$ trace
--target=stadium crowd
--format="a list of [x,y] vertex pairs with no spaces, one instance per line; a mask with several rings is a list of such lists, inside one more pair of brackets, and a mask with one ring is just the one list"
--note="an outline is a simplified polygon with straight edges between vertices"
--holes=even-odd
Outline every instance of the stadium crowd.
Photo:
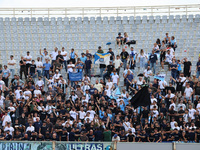
[[[40,57],[34,59],[31,55],[31,51],[27,51],[27,55],[21,57],[21,60],[15,60],[15,57],[11,55],[7,65],[0,66],[0,115],[1,119],[0,138],[2,140],[51,141],[100,141],[133,142],[172,142],[176,141],[185,142],[200,142],[200,79],[200,56],[196,64],[193,64],[186,58],[178,60],[175,56],[175,52],[177,45],[174,35],[170,38],[167,33],[162,42],[158,39],[153,45],[150,57],[142,50],[136,50],[132,47],[127,49],[122,48],[122,52],[117,56],[114,49],[104,50],[99,46],[97,53],[110,53],[110,60],[109,65],[99,64],[100,76],[95,76],[91,73],[94,67],[93,56],[88,50],[80,56],[77,55],[76,50],[71,49],[69,53],[63,47],[60,51],[57,47],[51,53],[48,49],[40,50]],[[151,105],[149,106],[134,108],[131,104],[130,100],[144,85],[148,85],[150,94]],[[151,80],[150,76],[161,74],[165,76],[167,71],[171,71],[171,75],[170,82],[156,79]],[[116,42],[119,47],[130,42],[127,33],[124,37],[120,34],[116,38]],[[82,72],[83,76],[81,81],[69,81],[69,72]],[[191,66],[196,65],[196,74],[191,74]],[[20,71],[15,74],[15,66],[20,64]],[[120,86],[120,78],[124,78],[124,85]],[[114,94],[118,89],[122,93],[118,96]],[[95,83],[91,83],[91,78],[100,77],[96,79]],[[168,70],[164,70],[164,65],[168,65]],[[135,70],[138,66],[138,71]]]

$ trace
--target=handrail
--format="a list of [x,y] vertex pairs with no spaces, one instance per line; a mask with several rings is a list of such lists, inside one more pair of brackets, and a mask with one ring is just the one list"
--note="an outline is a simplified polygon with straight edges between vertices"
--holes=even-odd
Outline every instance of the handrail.
[[129,6],[109,7],[56,7],[48,8],[44,7],[38,8],[26,8],[22,7],[10,8],[0,8],[0,17],[52,17],[87,17],[96,16],[94,17],[101,16],[101,17],[108,16],[115,16],[113,17],[122,16],[141,16],[145,15],[148,16],[165,15],[169,16],[170,15],[180,15],[199,14],[200,12],[200,4],[190,4],[186,5],[171,5],[151,6]]

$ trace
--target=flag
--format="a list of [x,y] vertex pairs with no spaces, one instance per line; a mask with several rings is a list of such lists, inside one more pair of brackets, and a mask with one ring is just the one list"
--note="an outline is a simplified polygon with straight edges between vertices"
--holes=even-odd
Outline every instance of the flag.
[[119,89],[119,87],[117,87],[115,91],[115,95],[121,95],[121,93]]
[[81,81],[82,79],[82,72],[78,72],[74,73],[73,72],[69,72],[69,80],[72,81]]
[[165,75],[163,74],[158,74],[160,75],[155,75],[154,78],[159,80],[164,81],[165,79]]
[[101,53],[103,54],[99,53],[95,53],[94,58],[94,64],[102,64],[109,65],[110,57],[110,53]]
[[136,108],[139,106],[147,106],[151,104],[150,101],[150,94],[148,90],[148,87],[146,86],[144,87],[136,93],[134,97],[131,98],[131,103],[135,109]]

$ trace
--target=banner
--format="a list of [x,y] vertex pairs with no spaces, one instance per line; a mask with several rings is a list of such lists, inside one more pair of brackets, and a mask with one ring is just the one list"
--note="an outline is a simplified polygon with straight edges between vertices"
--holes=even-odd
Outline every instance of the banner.
[[110,60],[110,55],[112,54],[108,53],[101,53],[103,54],[99,53],[95,53],[94,58],[94,64],[103,64],[108,65]]
[[11,140],[10,142],[0,143],[0,150],[31,150],[31,144],[29,143],[13,142]]
[[159,80],[164,81],[165,79],[165,75],[163,74],[158,74],[160,75],[155,75],[154,78]]
[[110,150],[114,147],[113,146],[111,142],[93,143],[64,143],[56,142],[55,146],[55,150]]
[[72,73],[74,72],[69,72],[69,80],[72,81],[81,81],[82,79],[82,72]]

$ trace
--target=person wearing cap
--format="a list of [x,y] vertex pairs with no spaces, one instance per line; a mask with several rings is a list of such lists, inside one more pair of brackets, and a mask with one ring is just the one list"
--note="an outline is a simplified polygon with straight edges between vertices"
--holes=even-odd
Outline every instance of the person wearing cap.
[[12,55],[11,54],[10,59],[8,62],[8,67],[10,70],[11,74],[11,78],[14,78],[15,70],[16,61],[13,59],[15,57]]
[[1,74],[2,78],[2,79],[5,83],[5,86],[8,87],[9,78],[10,74],[10,70],[8,69],[7,65],[4,65],[4,68]]
[[123,36],[122,38],[120,31],[118,34],[118,37],[116,37],[116,41],[119,48],[120,49],[121,44],[122,46]]
[[112,136],[112,142],[120,142],[120,138],[117,134],[114,134],[113,138]]
[[155,74],[156,68],[156,64],[158,64],[158,60],[157,56],[154,51],[153,49],[152,52],[150,56],[149,55],[150,66],[152,71],[152,67],[153,69],[153,74]]
[[63,57],[63,63],[65,67],[66,73],[67,71],[67,50],[66,52],[64,47],[62,47],[61,54]]
[[72,47],[70,55],[70,59],[72,62],[72,64],[75,64],[76,60],[78,57],[77,52],[76,54],[73,48]]
[[55,46],[54,50],[50,55],[50,56],[52,60],[51,64],[53,67],[53,63],[54,64],[56,60],[56,56],[58,55],[58,48],[56,47]]
[[27,74],[28,74],[30,66],[31,66],[32,62],[31,63],[32,59],[32,56],[31,56],[29,51],[27,51],[27,54],[24,58],[26,62],[26,70]]

